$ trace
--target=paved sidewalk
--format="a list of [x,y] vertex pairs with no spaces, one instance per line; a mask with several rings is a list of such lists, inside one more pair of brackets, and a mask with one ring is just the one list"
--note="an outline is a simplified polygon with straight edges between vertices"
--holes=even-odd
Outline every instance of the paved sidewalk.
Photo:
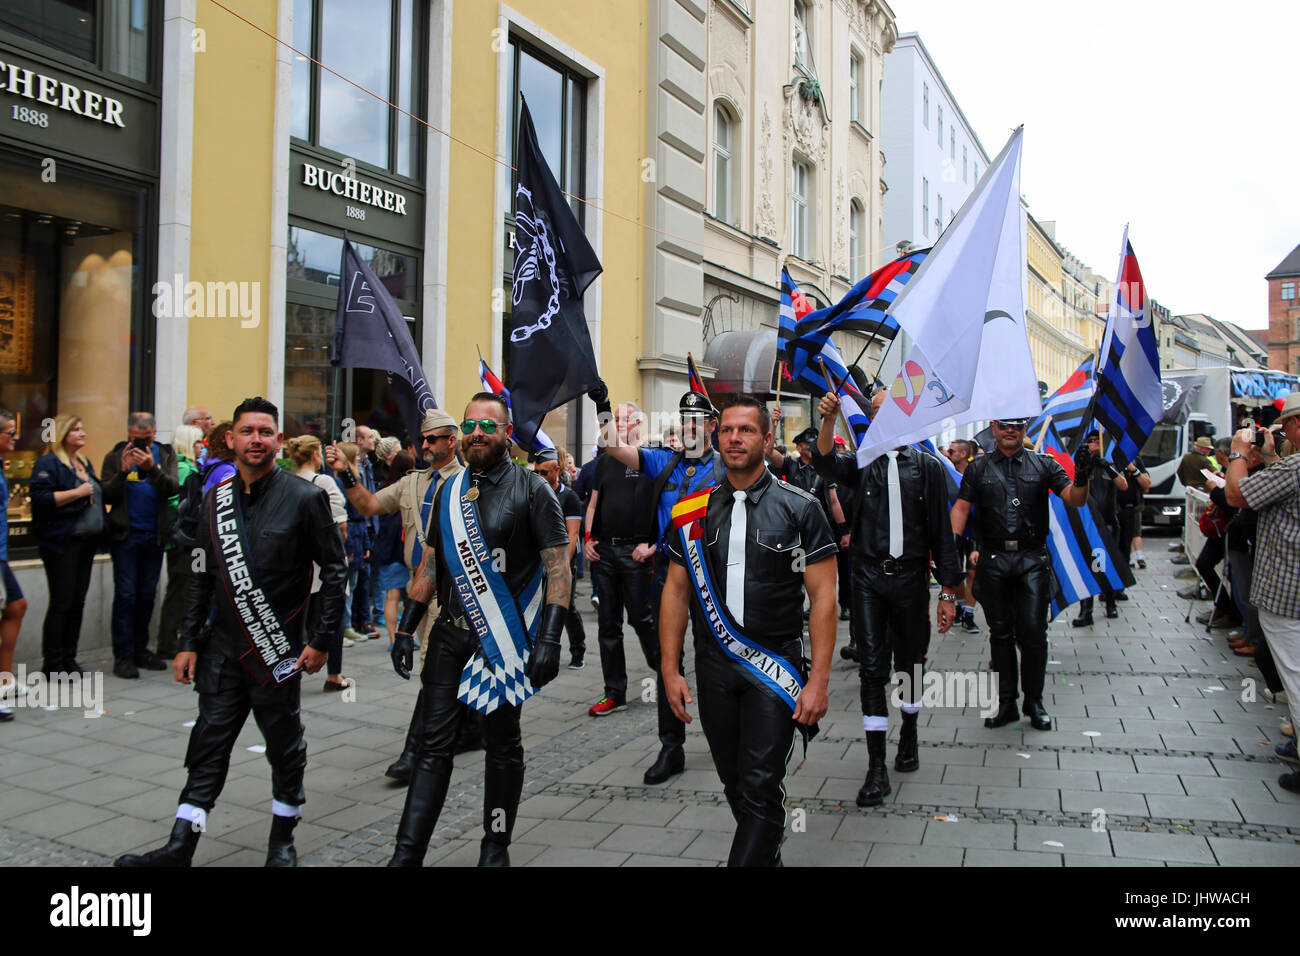
[[[1034,732],[1026,723],[986,730],[976,709],[926,709],[921,716],[921,769],[909,775],[889,771],[894,790],[884,806],[864,811],[853,803],[866,769],[855,665],[835,657],[831,711],[804,759],[798,746],[787,780],[791,826],[782,854],[787,865],[1300,865],[1300,799],[1276,786],[1285,765],[1271,755],[1285,708],[1266,703],[1258,671],[1227,651],[1223,632],[1186,625],[1166,539],[1150,538],[1149,562],[1118,619],[1072,630],[1069,612],[1052,625],[1047,706],[1055,720],[1054,732]],[[644,787],[640,776],[657,751],[654,705],[635,693],[647,673],[629,629],[630,701],[628,710],[597,721],[585,709],[602,693],[594,617],[581,582],[590,657],[585,670],[567,671],[525,707],[526,786],[511,854],[515,865],[717,865],[726,858],[733,826],[697,720],[688,727],[686,772],[660,787]],[[11,865],[104,865],[117,855],[162,844],[185,776],[182,764],[197,698],[162,672],[127,682],[105,674],[105,714],[89,720],[76,711],[21,710],[0,732],[0,863]],[[399,751],[417,688],[393,676],[383,639],[345,650],[345,673],[357,680],[355,699],[321,693],[322,675],[306,679],[303,704],[309,750],[306,814],[296,838],[302,865],[382,865],[389,857],[406,791],[382,775]],[[251,719],[236,745],[228,781],[196,856],[199,865],[261,866],[269,824],[270,775]],[[481,826],[482,753],[461,756],[425,865],[473,865]],[[941,672],[987,668],[987,635],[951,634],[931,641],[930,667]],[[20,660],[39,642],[39,621],[27,621],[20,639]],[[85,655],[82,664],[110,668],[112,663]]]

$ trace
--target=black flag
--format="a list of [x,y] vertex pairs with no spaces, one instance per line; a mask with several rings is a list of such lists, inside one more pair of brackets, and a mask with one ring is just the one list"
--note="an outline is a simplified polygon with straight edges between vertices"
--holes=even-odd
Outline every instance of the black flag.
[[406,321],[387,290],[345,237],[340,268],[340,289],[330,361],[332,365],[347,368],[366,368],[389,372],[389,383],[396,394],[412,441],[418,443],[425,412],[437,405],[426,378]]
[[516,240],[509,342],[511,399],[516,441],[523,447],[529,447],[545,413],[591,390],[599,379],[593,347],[583,313],[581,295],[603,269],[541,153],[526,101],[521,108],[517,153]]

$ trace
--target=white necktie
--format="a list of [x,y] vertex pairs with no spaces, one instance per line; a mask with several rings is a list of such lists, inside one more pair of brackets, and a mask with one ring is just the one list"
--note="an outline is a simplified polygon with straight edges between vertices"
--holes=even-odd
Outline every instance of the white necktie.
[[744,627],[745,581],[745,554],[747,531],[746,493],[742,491],[733,491],[734,501],[729,535],[726,585],[727,605],[737,625]]
[[887,476],[890,538],[889,547],[890,556],[896,558],[901,557],[903,550],[903,527],[901,487],[897,459],[897,451],[887,451],[889,460]]

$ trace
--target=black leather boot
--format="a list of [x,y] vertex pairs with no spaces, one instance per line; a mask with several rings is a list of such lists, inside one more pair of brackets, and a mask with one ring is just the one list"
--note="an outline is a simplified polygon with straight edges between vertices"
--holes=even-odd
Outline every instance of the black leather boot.
[[1070,623],[1074,627],[1093,626],[1093,598],[1086,598],[1081,600],[1077,617]]
[[858,662],[860,658],[858,646],[851,642],[840,649],[840,655],[842,659]]
[[785,832],[782,826],[765,822],[749,816],[739,818],[736,832],[731,846],[727,867],[771,867],[780,866],[779,849]]
[[114,862],[114,867],[189,867],[201,832],[191,821],[177,818],[174,823],[168,842],[163,847],[141,854],[127,854],[120,857]]
[[652,785],[662,783],[684,770],[684,751],[678,747],[669,748],[665,747],[661,751],[652,767],[645,772],[643,778],[645,784]]
[[523,766],[495,765],[489,760],[485,768],[484,802],[483,817],[484,835],[481,845],[478,867],[510,867],[508,851],[523,784],[524,770]]
[[901,716],[902,722],[895,764],[895,770],[899,772],[915,772],[919,767],[917,728],[918,714],[903,712]]
[[1014,699],[1009,701],[1002,699],[998,712],[995,716],[986,718],[984,723],[987,728],[997,728],[1016,721],[1021,718]]
[[1108,619],[1113,619],[1118,618],[1119,615],[1117,607],[1114,601],[1106,602],[1105,609],[1105,617]]
[[1042,731],[1048,731],[1052,729],[1052,722],[1043,705],[1041,699],[1033,699],[1026,697],[1024,704],[1024,715],[1029,718],[1034,729]]
[[272,868],[297,867],[297,855],[293,840],[293,831],[301,817],[293,817],[273,815],[265,866]]
[[419,745],[423,716],[423,691],[421,688],[412,714],[402,753],[396,761],[387,768],[385,776],[397,780],[403,784],[408,784],[414,768]]
[[418,766],[412,775],[396,841],[394,855],[387,866],[393,867],[421,867],[434,828],[443,805],[449,784],[452,769],[450,760],[438,760],[432,770]]
[[887,773],[885,761],[886,731],[866,731],[869,759],[869,767],[864,784],[857,794],[856,802],[859,807],[879,806],[892,790]]

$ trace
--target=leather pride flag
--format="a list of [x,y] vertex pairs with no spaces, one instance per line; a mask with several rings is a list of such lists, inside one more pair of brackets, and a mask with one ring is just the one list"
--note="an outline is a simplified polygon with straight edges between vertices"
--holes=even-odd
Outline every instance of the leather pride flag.
[[515,197],[516,251],[513,274],[509,348],[509,384],[516,441],[523,447],[531,447],[545,413],[589,391],[600,381],[593,347],[583,312],[581,296],[603,269],[541,152],[528,106],[523,103],[519,122]]

